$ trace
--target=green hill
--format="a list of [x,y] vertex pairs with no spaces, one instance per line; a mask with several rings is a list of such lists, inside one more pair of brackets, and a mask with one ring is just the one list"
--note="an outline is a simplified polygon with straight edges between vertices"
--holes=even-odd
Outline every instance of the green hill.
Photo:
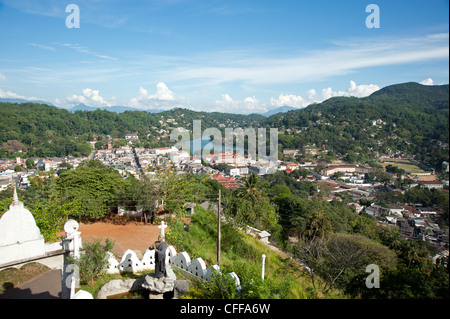
[[280,142],[284,148],[301,148],[305,145],[315,144],[319,148],[324,147],[328,152],[330,156],[342,157],[351,162],[370,160],[377,154],[391,154],[397,152],[410,155],[415,155],[417,160],[424,162],[435,168],[440,168],[442,161],[448,160],[449,126],[449,85],[427,86],[416,83],[406,83],[386,87],[365,98],[347,97],[336,97],[319,104],[314,104],[303,109],[275,115],[267,119],[266,124],[272,127],[277,127],[282,131],[289,129],[293,130],[306,127],[308,131],[295,134],[291,133],[280,136]]
[[[449,85],[427,86],[416,83],[405,83],[386,87],[365,98],[347,97],[335,97],[321,103],[311,105],[306,108],[273,115],[267,118],[262,115],[242,115],[213,112],[197,112],[181,108],[154,114],[143,111],[126,111],[119,114],[105,110],[71,112],[51,106],[33,103],[0,103],[0,158],[19,156],[76,156],[90,154],[91,146],[85,142],[96,139],[105,141],[107,135],[113,138],[123,138],[126,134],[138,133],[141,142],[138,146],[153,147],[164,147],[169,138],[159,139],[162,129],[169,133],[174,127],[183,127],[192,131],[193,120],[202,120],[202,129],[217,127],[223,131],[223,127],[277,127],[280,133],[279,141],[282,148],[302,149],[308,144],[327,150],[323,155],[332,158],[341,158],[351,162],[361,162],[375,158],[377,154],[399,154],[414,155],[418,161],[440,170],[442,161],[448,161],[449,127]],[[296,129],[303,132],[296,133]]]

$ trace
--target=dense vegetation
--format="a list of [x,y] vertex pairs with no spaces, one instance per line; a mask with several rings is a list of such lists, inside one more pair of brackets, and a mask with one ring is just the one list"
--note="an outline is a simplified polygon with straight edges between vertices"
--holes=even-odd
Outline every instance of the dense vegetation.
[[[118,172],[97,161],[86,161],[74,169],[69,169],[56,178],[51,174],[30,178],[31,188],[18,194],[34,216],[46,240],[52,241],[68,217],[97,220],[115,212],[120,206],[130,210],[142,208],[147,216],[153,216],[156,209],[155,201],[163,199],[166,210],[175,215],[168,238],[178,251],[186,250],[194,257],[202,257],[209,263],[215,262],[216,216],[200,207],[192,218],[192,226],[189,232],[184,231],[185,203],[215,202],[220,188],[227,222],[223,227],[223,265],[227,270],[236,272],[244,283],[256,283],[245,287],[252,298],[291,297],[297,293],[304,298],[334,297],[336,288],[347,296],[367,298],[448,298],[449,268],[441,263],[433,264],[430,258],[435,252],[427,243],[403,240],[397,230],[378,226],[372,217],[364,213],[358,214],[346,204],[347,198],[342,194],[343,201],[326,201],[327,187],[296,180],[300,175],[305,176],[307,172],[278,172],[261,179],[252,174],[246,178],[241,188],[231,191],[204,175],[178,175],[169,167],[158,171],[155,176],[138,180],[132,176],[123,179]],[[78,112],[72,113],[45,105],[0,103],[0,129],[0,157],[88,155],[91,149],[87,141],[95,139],[100,141],[96,147],[102,147],[107,135],[121,139],[125,134],[138,132],[143,147],[164,146],[169,139],[156,140],[162,131],[181,126],[190,128],[193,120],[202,119],[202,129],[222,124],[228,127],[269,126],[281,128],[280,143],[283,148],[299,148],[313,144],[328,151],[325,156],[344,158],[350,162],[369,161],[375,154],[399,151],[414,155],[417,160],[440,170],[442,160],[448,160],[448,112],[449,108],[448,85],[428,87],[410,83],[383,89],[366,98],[334,98],[317,105],[264,119],[259,116],[236,116],[228,114],[195,112],[179,109],[156,114],[141,112],[112,113],[107,111]],[[269,231],[273,243],[316,271],[310,272],[300,266],[296,269],[273,257],[269,257],[267,282],[257,282],[261,247],[235,229],[246,225]],[[438,206],[443,210],[448,224],[448,193],[432,190],[411,189],[402,194],[398,192],[378,194],[374,201],[381,205],[407,202]],[[377,264],[381,269],[380,289],[367,289],[365,283],[367,275],[365,267],[369,264]],[[12,197],[12,188],[0,193],[0,215],[8,206]],[[222,293],[200,285],[197,292],[192,292],[192,297],[203,297],[208,293]],[[382,181],[386,179],[386,172],[377,172],[367,178]],[[309,279],[298,286],[295,276]],[[228,291],[228,296],[236,297],[233,291]],[[285,279],[279,279],[286,268]],[[307,131],[294,131],[307,126]]]
[[[151,217],[155,209],[154,201],[164,199],[166,209],[175,216],[169,220],[171,229],[167,234],[169,242],[179,251],[187,250],[193,257],[201,257],[209,264],[215,263],[217,230],[216,214],[196,206],[196,214],[192,216],[190,230],[186,232],[186,203],[217,202],[218,189],[222,191],[222,201],[228,221],[223,225],[222,232],[223,265],[226,270],[235,271],[244,283],[255,283],[248,290],[255,293],[253,298],[292,297],[299,293],[303,298],[335,297],[338,290],[342,296],[370,298],[448,298],[448,267],[441,264],[433,264],[430,258],[436,251],[425,242],[407,241],[401,238],[398,230],[379,226],[372,217],[364,213],[356,214],[354,209],[339,201],[326,201],[311,182],[297,182],[295,178],[284,172],[279,172],[264,179],[251,175],[246,178],[242,187],[234,191],[227,190],[215,180],[202,175],[177,175],[169,168],[159,171],[157,178],[136,180],[132,177],[123,179],[115,172],[98,161],[92,160],[65,172],[59,178],[51,177],[31,179],[32,186],[29,190],[20,192],[19,197],[32,212],[46,240],[55,240],[67,217],[98,220],[115,211],[119,205],[129,210],[143,207]],[[269,256],[267,282],[257,282],[260,259],[265,247],[236,230],[246,225],[269,231],[273,243],[278,247],[293,254],[301,262],[316,270],[312,273],[301,267],[296,267],[274,255]],[[412,201],[435,201],[440,205],[448,204],[448,193],[414,189],[404,194]],[[372,263],[381,268],[380,289],[369,289],[364,285],[367,274],[364,267]],[[12,189],[0,193],[0,211],[6,210],[11,200]],[[200,297],[212,287],[200,287],[191,297]]]
[[439,170],[443,161],[448,159],[449,127],[449,89],[448,85],[428,87],[415,83],[407,83],[386,87],[365,98],[358,98],[336,97],[319,104],[315,104],[303,109],[275,115],[269,118],[266,122],[273,127],[277,127],[284,133],[289,129],[294,130],[304,127],[308,128],[306,132],[295,133],[281,134],[279,140],[284,148],[297,148],[301,150],[307,145],[313,145],[327,150],[329,157],[338,156],[350,162],[364,162],[375,158],[374,153],[385,154],[393,153],[399,151],[409,155],[415,155],[415,159]]
[[169,129],[167,123],[161,124],[160,119],[176,119],[177,123],[174,127],[192,128],[193,120],[202,120],[202,128],[215,127],[222,123],[229,125],[245,127],[253,125],[265,117],[256,115],[244,116],[231,114],[217,113],[196,112],[185,109],[177,109],[156,114],[152,114],[142,111],[129,111],[119,114],[104,110],[71,112],[50,106],[33,103],[0,103],[0,158],[11,157],[22,157],[85,156],[90,154],[92,147],[86,142],[96,139],[100,142],[99,146],[105,146],[108,136],[114,138],[122,138],[127,134],[138,133],[142,143],[138,146],[155,147],[164,147],[169,138],[159,143],[156,139],[161,129]]
[[449,98],[448,85],[436,86],[426,86],[415,83],[405,83],[384,88],[365,98],[343,97],[336,97],[319,104],[311,105],[307,108],[274,115],[268,118],[258,115],[239,115],[223,113],[197,112],[185,109],[176,109],[154,114],[136,111],[127,111],[119,114],[104,110],[71,112],[46,105],[31,103],[18,104],[12,103],[0,103],[0,157],[43,157],[47,156],[88,155],[92,147],[85,142],[95,139],[99,141],[97,147],[104,147],[108,136],[115,138],[123,138],[126,134],[137,133],[141,139],[137,146],[154,147],[162,147],[169,143],[169,138],[158,138],[163,130],[170,133],[173,128],[182,127],[192,131],[193,120],[202,120],[202,130],[213,126],[222,130],[226,127],[275,127],[279,129],[279,142],[282,148],[300,149],[305,154],[305,148],[311,146],[326,150],[322,157],[327,158],[341,158],[351,162],[363,162],[372,160],[376,154],[402,152],[408,155],[414,155],[416,160],[438,170],[444,160],[448,161],[449,127]]

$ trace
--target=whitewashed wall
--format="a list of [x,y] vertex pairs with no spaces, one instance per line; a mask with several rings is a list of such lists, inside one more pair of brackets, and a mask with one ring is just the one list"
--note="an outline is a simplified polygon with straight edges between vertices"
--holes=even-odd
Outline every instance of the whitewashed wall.
[[[168,246],[166,253],[166,265],[170,265],[178,269],[185,274],[191,277],[211,282],[214,272],[221,273],[220,268],[217,264],[207,268],[205,263],[202,258],[197,258],[192,261],[187,252],[182,252],[178,254],[173,246]],[[141,259],[139,259],[133,250],[128,249],[124,252],[119,263],[112,253],[110,253],[109,264],[107,271],[108,273],[135,272],[149,271],[155,269],[155,251],[153,250],[147,249]],[[227,275],[235,281],[236,286],[240,289],[240,279],[233,271]]]

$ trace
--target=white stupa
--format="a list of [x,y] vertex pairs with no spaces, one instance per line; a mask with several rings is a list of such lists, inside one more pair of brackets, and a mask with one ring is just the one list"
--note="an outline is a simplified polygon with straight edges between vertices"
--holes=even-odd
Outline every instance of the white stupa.
[[46,253],[44,238],[41,234],[39,229],[36,224],[34,217],[30,211],[24,207],[23,203],[18,200],[17,191],[14,189],[13,201],[10,205],[8,210],[0,216],[0,265],[6,264],[13,261],[25,260],[36,257],[42,256]]

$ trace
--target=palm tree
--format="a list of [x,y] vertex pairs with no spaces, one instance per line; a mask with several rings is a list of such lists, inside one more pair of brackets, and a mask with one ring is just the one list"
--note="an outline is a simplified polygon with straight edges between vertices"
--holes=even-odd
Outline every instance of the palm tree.
[[257,200],[262,196],[260,192],[257,188],[257,181],[258,183],[257,177],[255,174],[251,174],[245,179],[243,188],[239,191],[238,196],[243,199],[252,201],[253,203]]
[[416,247],[412,246],[413,247],[410,247],[407,254],[409,260],[408,267],[406,268],[410,268],[412,262],[414,264],[419,261],[420,257],[419,258],[418,249],[417,251]]

